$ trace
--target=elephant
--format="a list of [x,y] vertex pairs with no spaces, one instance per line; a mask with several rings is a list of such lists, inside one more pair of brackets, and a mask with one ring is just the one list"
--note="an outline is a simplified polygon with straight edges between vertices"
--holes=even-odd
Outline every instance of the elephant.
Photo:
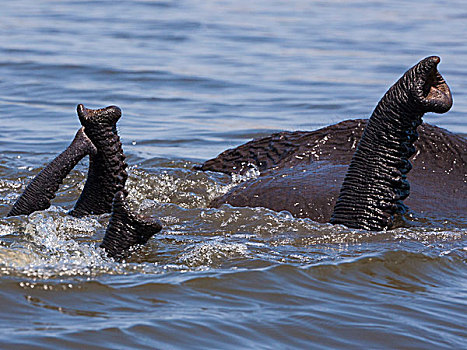
[[397,227],[400,218],[407,210],[404,200],[408,197],[406,204],[414,211],[422,215],[451,217],[467,214],[467,143],[464,138],[432,125],[421,123],[425,112],[445,113],[452,107],[452,98],[450,89],[437,69],[440,57],[432,56],[426,58],[407,71],[386,93],[379,102],[369,120],[349,120],[314,131],[279,132],[267,137],[251,141],[236,148],[228,150],[198,166],[198,170],[242,174],[253,168],[260,172],[260,176],[242,183],[211,203],[214,208],[226,203],[238,207],[264,207],[277,211],[287,211],[296,217],[309,218],[315,221],[342,224],[348,227],[369,230],[381,230]]
[[82,125],[72,142],[67,149],[50,162],[28,185],[22,194],[15,203],[7,216],[28,215],[36,211],[49,208],[57,190],[64,179],[82,158],[89,155],[89,168],[85,185],[79,198],[69,214],[76,217],[112,213],[104,238],[100,246],[104,249],[108,256],[120,261],[126,257],[133,246],[145,244],[151,237],[163,228],[158,218],[146,218],[135,214],[131,212],[125,200],[128,194],[124,187],[128,176],[126,170],[127,166],[116,125],[121,116],[121,110],[116,105],[94,110],[86,108],[80,103],[77,108],[78,117]]
[[[445,113],[452,107],[452,98],[450,90],[437,68],[440,58],[433,56],[426,58],[407,71],[388,91],[378,104],[369,120],[349,120],[312,132],[284,132],[249,142],[232,150],[226,151],[196,168],[203,171],[218,171],[226,173],[244,173],[251,166],[262,172],[259,178],[242,183],[223,196],[214,200],[212,206],[219,206],[226,203],[237,206],[260,206],[278,210],[287,210],[297,217],[308,217],[319,222],[329,222],[366,230],[382,230],[392,228],[398,216],[408,210],[403,202],[409,195],[411,180],[414,200],[409,204],[421,210],[446,210],[447,214],[457,211],[465,214],[466,140],[437,127],[422,123],[422,115],[427,112]],[[69,147],[44,168],[29,184],[13,206],[8,216],[27,215],[35,211],[47,209],[64,179],[74,166],[86,155],[90,157],[87,179],[81,194],[70,214],[77,217],[112,212],[101,246],[109,257],[119,261],[127,257],[131,247],[144,244],[155,234],[161,231],[162,226],[158,218],[144,218],[131,212],[126,202],[127,192],[125,188],[127,177],[125,157],[115,124],[121,118],[121,111],[116,105],[94,110],[86,108],[81,104],[76,107],[81,126]],[[410,157],[416,166],[408,176],[412,167]]]

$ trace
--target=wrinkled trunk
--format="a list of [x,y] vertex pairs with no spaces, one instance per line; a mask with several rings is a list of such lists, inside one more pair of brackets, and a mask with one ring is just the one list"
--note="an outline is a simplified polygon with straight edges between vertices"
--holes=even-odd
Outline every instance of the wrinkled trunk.
[[96,154],[97,151],[93,144],[84,132],[84,128],[80,128],[70,146],[45,167],[31,182],[16,202],[8,214],[8,216],[25,215],[29,215],[35,211],[44,210],[50,207],[51,201],[55,196],[55,194],[63,180],[82,158],[89,154]]
[[162,226],[158,219],[152,218],[143,218],[132,213],[125,202],[126,195],[121,191],[116,193],[115,197],[113,201],[112,215],[110,220],[102,243],[100,247],[104,249],[109,257],[111,257],[118,261],[122,260],[130,254],[131,248],[137,245],[144,245],[152,236],[160,231]]
[[70,211],[70,214],[78,217],[91,214],[101,214],[111,212],[113,199],[116,193],[123,190],[128,176],[126,170],[127,164],[126,164],[121,142],[116,129],[116,123],[121,116],[121,112],[119,108],[115,106],[111,106],[106,108],[95,110],[85,108],[83,105],[78,105],[78,114],[81,122],[84,127],[84,131],[95,146],[98,152],[90,155],[89,169],[86,182],[81,195],[75,205],[74,209]]
[[396,214],[405,212],[406,208],[402,202],[409,195],[410,187],[406,177],[411,168],[409,157],[414,154],[415,149],[413,145],[418,136],[416,129],[421,124],[423,114],[430,111],[440,113],[448,111],[452,105],[452,98],[448,87],[436,68],[439,61],[439,57],[428,57],[420,62],[404,74],[402,78],[391,87],[378,104],[373,113],[365,130],[346,174],[331,220],[332,224],[342,224],[349,227],[371,230],[380,230],[391,227]]

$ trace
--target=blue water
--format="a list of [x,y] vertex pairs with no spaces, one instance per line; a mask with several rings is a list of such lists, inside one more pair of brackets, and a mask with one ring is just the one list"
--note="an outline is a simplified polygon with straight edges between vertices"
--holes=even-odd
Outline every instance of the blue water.
[[[418,60],[433,54],[441,56],[440,70],[453,92],[454,107],[445,115],[426,114],[423,120],[467,137],[467,4],[463,1],[240,1],[45,1],[20,0],[0,3],[0,305],[0,348],[199,348],[234,349],[323,348],[465,348],[467,316],[466,217],[440,224],[375,234],[328,226],[259,208],[207,208],[211,199],[231,189],[231,177],[193,171],[192,166],[251,139],[280,130],[311,130],[347,119],[367,117],[387,88]],[[79,102],[93,109],[115,104],[123,110],[119,131],[130,168],[129,194],[135,210],[160,217],[166,228],[127,263],[119,264],[102,257],[97,247],[105,230],[109,215],[82,219],[69,218],[66,213],[78,196],[86,177],[86,160],[71,173],[50,210],[25,217],[3,218],[28,181],[69,144],[80,124],[74,110]]]

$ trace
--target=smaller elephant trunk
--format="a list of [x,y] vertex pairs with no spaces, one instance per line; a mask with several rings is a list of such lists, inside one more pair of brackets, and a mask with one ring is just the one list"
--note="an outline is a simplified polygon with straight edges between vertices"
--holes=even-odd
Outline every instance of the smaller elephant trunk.
[[117,133],[116,124],[121,116],[121,111],[117,106],[112,106],[95,110],[86,108],[80,104],[77,108],[79,118],[81,123],[84,127],[84,131],[95,146],[98,152],[90,155],[89,169],[87,179],[81,195],[76,203],[74,209],[70,211],[71,215],[79,217],[91,214],[101,214],[111,212],[113,198],[118,191],[124,191],[124,187],[128,176],[126,170],[127,166],[120,139]]
[[117,261],[121,261],[127,257],[131,252],[131,248],[139,245],[143,245],[155,234],[161,231],[162,226],[159,220],[155,218],[146,218],[132,213],[125,201],[126,194],[120,191],[115,194],[113,202],[112,213],[104,238],[100,247],[104,249],[108,256],[113,258]]
[[409,70],[390,88],[377,105],[366,127],[349,167],[340,191],[331,219],[332,224],[342,224],[348,227],[372,230],[383,230],[392,226],[395,215],[407,211],[402,201],[409,196],[410,186],[406,177],[411,168],[409,159],[415,152],[414,143],[418,137],[416,129],[422,122],[422,115],[427,112],[445,113],[452,107],[452,98],[449,88],[440,74],[437,70],[437,66],[440,61],[439,57],[433,56],[421,61]]
[[91,141],[84,132],[84,128],[80,128],[69,147],[59,155],[40,172],[31,182],[26,188],[22,195],[18,199],[8,214],[8,216],[24,215],[28,215],[36,211],[44,210],[50,207],[51,201],[55,196],[55,194],[63,180],[82,158],[89,154],[96,154],[97,150]]

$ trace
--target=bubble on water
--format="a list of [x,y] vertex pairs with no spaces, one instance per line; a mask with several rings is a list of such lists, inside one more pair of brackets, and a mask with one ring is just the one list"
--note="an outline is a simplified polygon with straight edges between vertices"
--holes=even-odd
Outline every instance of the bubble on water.
[[9,235],[14,233],[14,228],[12,226],[4,224],[0,224],[0,236]]
[[[47,278],[61,276],[78,276],[91,275],[100,270],[112,271],[114,263],[104,255],[94,242],[82,243],[68,237],[73,236],[92,235],[102,226],[95,218],[77,219],[58,213],[41,212],[32,214],[26,218],[18,240],[14,241],[7,247],[0,249],[0,264],[5,268],[30,277],[41,278]],[[17,231],[14,226],[10,226],[12,231]]]
[[[192,171],[189,162],[177,162],[164,160],[164,167],[144,168],[144,164],[129,169],[130,177],[128,184],[130,206],[138,213],[159,217],[164,225],[163,231],[157,235],[143,248],[137,248],[127,263],[117,263],[107,258],[98,246],[106,227],[109,215],[75,218],[67,215],[67,210],[58,205],[33,215],[7,218],[0,222],[0,274],[19,275],[34,279],[49,278],[56,279],[93,278],[101,274],[158,273],[171,270],[186,271],[193,269],[213,268],[239,259],[244,264],[252,264],[287,263],[301,264],[359,255],[366,245],[386,243],[400,245],[405,244],[415,251],[433,250],[445,255],[460,254],[453,241],[462,242],[466,233],[466,228],[433,228],[428,225],[378,232],[350,229],[343,226],[317,223],[307,219],[294,218],[288,211],[278,212],[263,208],[236,208],[226,204],[218,208],[208,208],[212,199],[225,193],[241,181],[253,179],[260,174],[253,166],[249,172],[240,177]],[[81,171],[71,173],[62,193],[64,200],[72,206],[86,178]],[[0,183],[0,194],[10,203],[19,192],[23,182],[10,180]]]
[[224,263],[230,259],[237,258],[246,258],[249,250],[245,244],[225,243],[218,241],[210,242],[188,246],[183,254],[179,257],[179,262],[190,267],[201,267],[206,266],[213,267],[211,266]]
[[233,173],[232,174],[232,184],[237,185],[242,182],[250,180],[253,180],[259,177],[261,173],[256,165],[251,163],[249,163],[245,166],[249,169],[241,174]]
[[224,184],[209,177],[206,173],[200,172],[194,172],[189,169],[181,168],[158,169],[153,173],[149,173],[141,169],[133,167],[129,171],[129,178],[127,185],[130,200],[141,203],[145,200],[151,200],[160,203],[173,203],[185,208],[194,208],[207,207],[214,198],[226,193],[232,185]]

